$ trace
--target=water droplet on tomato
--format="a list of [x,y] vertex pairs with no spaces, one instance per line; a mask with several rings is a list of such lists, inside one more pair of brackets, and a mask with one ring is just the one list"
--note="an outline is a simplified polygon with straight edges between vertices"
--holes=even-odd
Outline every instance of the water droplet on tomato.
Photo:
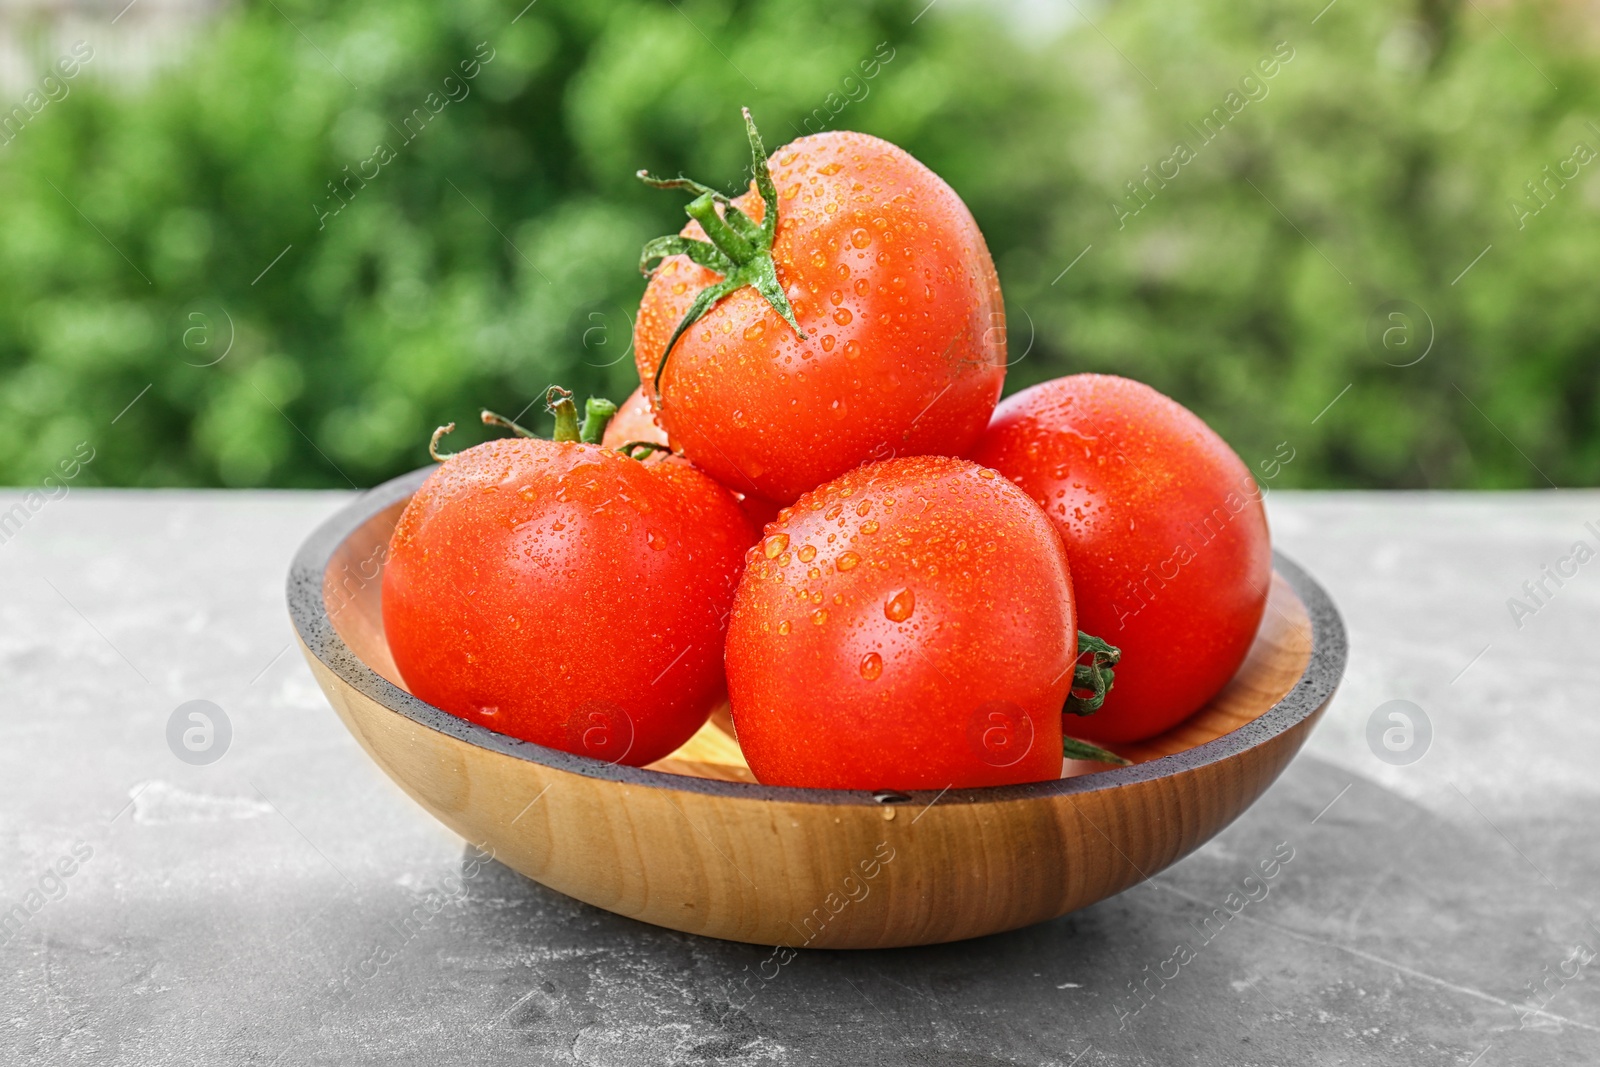
[[791,625],[788,620],[784,620],[779,623],[778,629],[778,633],[785,636],[789,634],[791,630]]
[[760,322],[756,322],[745,329],[743,336],[746,341],[758,341],[764,333],[764,325]]
[[886,617],[893,622],[903,622],[910,618],[914,612],[915,606],[914,592],[908,588],[899,590],[885,603],[884,610]]
[[830,302],[837,307],[843,303],[844,295],[842,291],[836,289],[831,292],[829,296]]
[[652,530],[647,530],[646,535],[647,542],[652,549],[658,551],[662,551],[668,547],[667,539],[662,535]]
[[875,534],[879,528],[879,523],[875,520],[869,520],[861,525],[861,533],[868,535]]
[[872,240],[871,233],[864,228],[855,228],[850,235],[851,244],[857,248],[865,248],[869,246]]
[[854,289],[857,294],[864,297],[870,293],[871,285],[865,277],[857,279],[854,285]]
[[874,651],[865,655],[860,662],[860,673],[863,678],[869,681],[877,680],[881,675],[883,667],[881,656]]
[[816,548],[808,544],[799,549],[797,555],[799,560],[804,563],[809,563],[816,557]]
[[827,621],[828,613],[826,609],[819,609],[812,614],[811,619],[814,624],[819,626],[824,624]]
[[860,559],[859,555],[853,552],[846,551],[838,556],[835,563],[836,569],[842,572],[851,570],[859,563]]
[[840,307],[835,310],[832,317],[836,324],[843,326],[848,324],[852,321],[853,317],[852,313],[846,308]]
[[789,543],[789,536],[785,533],[778,533],[769,536],[764,540],[763,551],[768,560],[775,558],[783,552]]

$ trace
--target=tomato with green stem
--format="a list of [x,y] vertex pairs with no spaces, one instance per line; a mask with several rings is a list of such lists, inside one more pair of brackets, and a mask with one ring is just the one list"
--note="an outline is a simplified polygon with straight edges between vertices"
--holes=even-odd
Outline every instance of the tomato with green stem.
[[1271,576],[1270,538],[1259,487],[1238,455],[1195,414],[1146,385],[1120,377],[1086,374],[1056,379],[1017,393],[1002,403],[974,457],[1010,478],[1043,508],[1060,534],[1071,562],[1081,624],[1122,648],[1126,659],[1101,712],[1078,726],[1084,737],[1108,743],[1141,740],[1171,728],[1206,703],[1238,670],[1251,646],[1264,613]]
[[555,437],[546,441],[487,411],[483,420],[518,434],[444,457],[433,447],[440,464],[408,503],[393,533],[383,577],[382,610],[388,642],[402,677],[416,696],[460,718],[517,738],[611,762],[644,765],[669,754],[699,728],[725,695],[723,656],[726,622],[744,553],[757,534],[729,493],[679,456],[665,456],[643,463],[599,443],[613,406],[591,399],[582,428],[569,393],[551,390]]
[[1121,758],[1063,735],[1063,710],[1090,711],[1105,696],[1117,650],[1079,633],[1067,556],[1050,523],[1027,496],[995,472],[956,458],[924,456],[893,459],[860,467],[806,494],[781,513],[749,555],[731,615],[726,665],[733,720],[740,746],[757,779],[766,784],[859,789],[928,789],[1020,783],[1060,777],[1064,755],[1119,763]]
[[768,158],[748,110],[744,112],[754,175],[750,189],[733,198],[686,178],[644,181],[694,194],[682,232],[647,243],[640,264],[650,277],[635,328],[636,363],[657,418],[676,448],[727,486],[781,503],[868,460],[911,454],[963,455],[977,442],[998,399],[1005,372],[1004,315],[999,284],[989,252],[970,212],[949,186],[901,148],[865,134],[832,131],[799,138]]

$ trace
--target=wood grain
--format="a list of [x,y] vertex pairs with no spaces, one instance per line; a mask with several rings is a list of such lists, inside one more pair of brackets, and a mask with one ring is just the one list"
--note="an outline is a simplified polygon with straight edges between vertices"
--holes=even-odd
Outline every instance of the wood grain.
[[[1313,624],[1291,584],[1275,575],[1265,622],[1245,666],[1209,706],[1170,732],[1119,751],[1144,766],[1109,772],[1096,765],[1067,764],[1065,780],[999,789],[951,790],[884,805],[861,793],[769,788],[754,784],[721,713],[680,749],[648,770],[616,768],[530,746],[517,746],[423,706],[364,673],[363,665],[397,688],[401,684],[382,634],[378,580],[366,578],[405,500],[375,509],[325,556],[321,602],[332,630],[294,608],[307,660],[338,715],[373,759],[411,796],[453,830],[532,879],[591,904],[661,926],[722,938],[790,947],[858,948],[937,943],[1011,929],[1067,913],[1129,887],[1193,850],[1238,816],[1281,773],[1332,696],[1330,681],[1310,708],[1266,729],[1263,718],[1306,676],[1313,653]],[[1242,727],[1261,733],[1221,755],[1199,748]]]

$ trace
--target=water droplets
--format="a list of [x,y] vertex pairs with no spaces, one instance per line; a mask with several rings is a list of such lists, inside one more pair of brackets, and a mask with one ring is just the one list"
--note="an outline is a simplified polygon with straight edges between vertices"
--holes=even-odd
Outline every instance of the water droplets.
[[802,547],[798,550],[797,557],[802,563],[809,563],[815,558],[817,551],[815,547],[809,544]]
[[903,622],[911,617],[915,609],[915,597],[913,591],[908,588],[904,588],[893,594],[884,606],[884,614],[890,621],[898,623]]
[[778,533],[768,536],[763,543],[763,552],[767,559],[774,559],[784,552],[789,543],[789,536],[785,533]]
[[860,563],[860,556],[856,553],[851,551],[847,551],[840,554],[837,558],[835,562],[836,569],[841,572],[848,572]]
[[868,681],[875,681],[882,675],[883,663],[881,655],[875,652],[870,652],[863,656],[860,662],[859,669],[861,676]]

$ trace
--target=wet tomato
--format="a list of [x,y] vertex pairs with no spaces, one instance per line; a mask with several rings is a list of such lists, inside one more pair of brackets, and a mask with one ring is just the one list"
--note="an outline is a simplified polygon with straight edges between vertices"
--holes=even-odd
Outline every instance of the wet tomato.
[[1262,619],[1271,576],[1270,540],[1259,488],[1245,464],[1198,416],[1146,385],[1114,376],[1080,375],[1052,380],[1018,393],[1001,404],[975,458],[1006,475],[1041,506],[1059,531],[1070,558],[1081,626],[1123,650],[1115,684],[1099,713],[1074,726],[1081,736],[1106,743],[1142,739],[1164,731],[1194,712],[1221,689],[1242,664]]
[[645,464],[599,444],[600,427],[592,415],[581,441],[571,399],[556,400],[557,440],[518,438],[488,442],[446,458],[408,503],[394,531],[383,576],[382,607],[388,641],[401,675],[416,696],[454,715],[514,737],[612,762],[642,766],[670,753],[697,730],[724,695],[723,651],[726,620],[745,551],[757,535],[729,493],[680,457],[658,457]]
[[730,620],[726,663],[734,726],[747,762],[762,783],[856,789],[929,789],[1014,783],[1056,778],[1063,769],[1062,717],[1078,654],[1073,596],[1065,551],[1047,519],[1026,495],[994,472],[952,457],[907,457],[862,466],[806,494],[782,512],[749,554]]
[[978,226],[956,193],[929,169],[893,144],[855,132],[828,132],[801,138],[775,152],[770,166],[746,111],[755,175],[751,189],[732,199],[685,179],[653,183],[697,192],[682,233],[647,244],[642,267],[660,259],[645,292],[634,332],[637,368],[672,444],[728,487],[783,503],[865,461],[912,454],[965,455],[979,438],[999,397],[1005,370],[1004,314],[996,271]]
[[[666,434],[655,421],[642,385],[630,395],[607,426],[602,443],[610,448],[624,448],[640,444],[668,447]],[[774,518],[778,510],[777,505],[754,493],[729,490],[757,531]],[[648,450],[633,448],[633,454],[648,461]]]
[[607,425],[601,443],[609,448],[619,448],[632,443],[641,442],[666,446],[669,438],[656,422],[648,400],[641,385],[627,398]]

